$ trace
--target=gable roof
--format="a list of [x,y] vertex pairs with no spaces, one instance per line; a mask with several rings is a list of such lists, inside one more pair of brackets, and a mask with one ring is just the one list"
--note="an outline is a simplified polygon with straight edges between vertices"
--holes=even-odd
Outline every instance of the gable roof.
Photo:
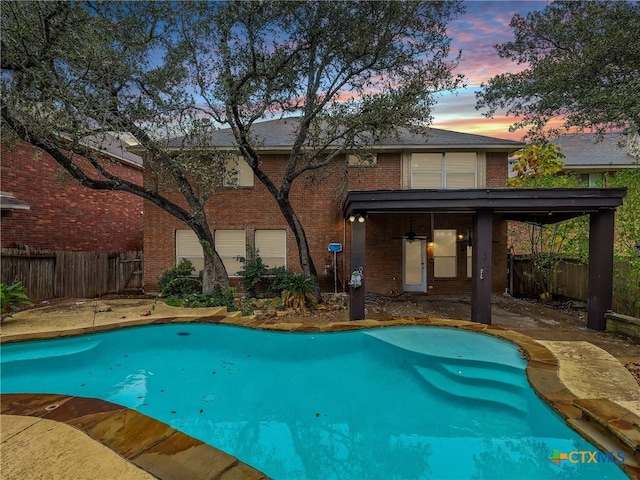
[[606,134],[601,141],[597,141],[596,136],[591,134],[567,134],[551,139],[551,143],[557,145],[565,156],[562,160],[565,164],[564,170],[591,170],[596,169],[605,170],[631,168],[638,167],[639,158],[630,154],[626,146],[627,136],[620,134]]
[[93,135],[82,138],[81,143],[88,147],[117,159],[141,168],[143,164],[143,158],[128,151],[129,145],[120,134],[107,132],[99,134]]
[[[428,128],[428,135],[415,135],[405,129],[401,130],[399,137],[385,137],[375,143],[376,148],[410,148],[435,149],[442,148],[489,149],[493,151],[513,151],[521,148],[525,145],[515,141],[433,128]],[[293,144],[293,136],[300,117],[288,117],[278,119],[256,122],[252,127],[252,133],[265,150],[289,150]],[[237,145],[230,127],[214,131],[211,140],[213,145],[223,148],[232,148]],[[186,147],[190,142],[184,136],[168,140],[168,148],[177,148],[184,144]]]

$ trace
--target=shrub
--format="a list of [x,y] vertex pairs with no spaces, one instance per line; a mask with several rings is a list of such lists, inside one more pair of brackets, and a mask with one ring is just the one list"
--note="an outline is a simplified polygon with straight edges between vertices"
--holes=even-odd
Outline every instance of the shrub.
[[257,249],[250,247],[248,257],[236,257],[242,264],[242,268],[239,272],[239,274],[242,278],[242,286],[248,297],[257,297],[257,292],[256,287],[261,282],[262,278],[268,271],[261,258]]
[[195,269],[192,263],[186,259],[182,259],[178,265],[164,271],[160,277],[157,287],[160,295],[166,297],[172,296],[181,298],[187,295],[202,292],[202,282],[199,277],[195,277],[191,274]]
[[25,288],[20,281],[15,281],[9,285],[0,282],[0,322],[5,318],[11,317],[13,313],[20,309],[23,306],[30,306],[34,304],[28,298]]
[[286,271],[285,267],[278,267],[270,269],[266,274],[273,277],[273,278],[269,286],[269,291],[279,297],[283,291],[287,290],[288,286],[288,277],[292,274]]
[[237,310],[234,303],[235,295],[235,290],[232,288],[222,289],[221,285],[215,285],[213,294],[207,294],[199,292],[195,293],[190,293],[180,296],[170,296],[165,301],[166,304],[171,306],[191,308],[216,307],[226,306],[229,311]]
[[306,307],[315,308],[317,307],[316,299],[313,294],[316,286],[315,282],[312,278],[301,273],[289,273],[286,279],[287,289],[283,291],[281,295],[284,305],[288,308],[301,309]]

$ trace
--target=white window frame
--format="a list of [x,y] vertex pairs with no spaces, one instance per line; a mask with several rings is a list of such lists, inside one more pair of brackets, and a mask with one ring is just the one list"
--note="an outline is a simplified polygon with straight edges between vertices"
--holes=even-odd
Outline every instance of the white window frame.
[[457,233],[455,229],[434,229],[433,252],[434,266],[433,273],[435,278],[457,278]]
[[226,160],[223,184],[226,187],[254,187],[255,183],[253,171],[246,161],[243,156],[238,155]]
[[282,267],[287,268],[287,231],[283,229],[257,229],[254,233],[254,245],[265,266],[268,268]]
[[246,232],[244,229],[240,230],[236,229],[228,230],[215,230],[214,235],[215,249],[220,257],[229,276],[238,276],[238,272],[242,269],[242,262],[238,261],[238,257],[246,258]]

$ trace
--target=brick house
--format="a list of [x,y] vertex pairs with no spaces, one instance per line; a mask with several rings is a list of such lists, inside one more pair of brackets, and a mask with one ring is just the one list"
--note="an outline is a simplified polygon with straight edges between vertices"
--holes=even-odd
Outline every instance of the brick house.
[[[328,245],[338,243],[344,247],[336,259],[340,288],[350,291],[350,319],[364,319],[365,292],[385,294],[392,292],[419,292],[432,294],[471,293],[471,321],[491,324],[491,294],[504,291],[506,284],[506,222],[510,220],[552,223],[583,215],[590,215],[590,253],[588,327],[605,329],[604,315],[611,302],[614,209],[621,205],[626,189],[507,189],[508,154],[524,146],[518,142],[430,128],[427,138],[405,132],[398,137],[377,140],[369,157],[344,156],[312,178],[299,178],[292,187],[291,202],[305,229],[313,260],[321,276],[321,290],[333,291],[332,260]],[[249,246],[258,249],[267,266],[283,266],[291,270],[300,270],[295,239],[275,201],[241,158],[236,158],[224,179],[229,188],[217,191],[210,200],[207,213],[214,236],[215,246],[233,280],[242,265],[235,258],[246,255]],[[160,273],[187,257],[199,268],[203,265],[202,248],[186,225],[145,201],[144,231],[145,289],[154,291]],[[261,168],[275,179],[288,158],[297,119],[289,118],[255,123],[253,133],[260,145]],[[215,131],[210,143],[234,153],[236,146],[229,129]],[[349,289],[348,285],[353,271],[363,272],[361,286]],[[168,143],[168,148],[182,146],[187,139],[179,138]]]
[[[348,255],[350,236],[349,221],[343,218],[342,204],[345,190],[466,189],[506,188],[508,154],[522,146],[517,142],[431,128],[429,138],[405,134],[402,138],[378,142],[373,157],[361,160],[351,156],[345,173],[344,156],[317,180],[298,179],[292,191],[292,203],[304,225],[323,291],[334,291],[333,258],[327,247],[332,243],[341,243],[345,248],[337,255],[338,291],[343,291],[349,279]],[[376,245],[367,258],[367,291],[379,293],[416,291],[444,294],[470,291],[470,246],[471,214],[452,215],[444,212],[417,213],[405,212],[367,216],[367,241]],[[255,246],[267,265],[299,269],[298,257],[295,240],[274,200],[244,162],[240,161],[234,175],[235,188],[216,192],[211,201],[208,213],[215,236],[216,246],[232,279],[241,266],[234,257],[246,255],[247,246]],[[145,208],[145,288],[152,291],[161,272],[183,258],[188,258],[201,270],[203,263],[201,249],[194,234],[183,224],[147,202]],[[291,118],[263,122],[254,126],[264,145],[261,155],[265,170],[275,174],[286,159],[291,142],[290,131],[296,124]],[[494,256],[496,262],[493,291],[503,291],[506,279],[506,250],[504,221],[496,219],[494,227]],[[213,143],[220,148],[233,148],[233,140],[226,130],[217,131]],[[416,263],[415,256],[424,254],[422,265]]]
[[[57,162],[46,153],[25,142],[18,141],[12,146],[2,145],[0,174],[2,195],[0,195],[1,219],[1,247],[17,247],[24,246],[53,250],[110,252],[138,250],[142,247],[143,203],[141,198],[124,192],[94,190],[81,186],[68,176]],[[124,143],[113,135],[108,135],[97,143],[97,139],[87,138],[85,143],[102,153],[105,164],[109,170],[127,180],[138,183],[142,183],[142,161],[140,157],[126,151]]]

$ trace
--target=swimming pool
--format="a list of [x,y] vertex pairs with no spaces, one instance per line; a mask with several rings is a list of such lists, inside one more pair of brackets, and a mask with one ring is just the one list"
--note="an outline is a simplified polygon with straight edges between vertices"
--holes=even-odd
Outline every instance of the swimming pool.
[[2,347],[2,393],[57,393],[100,398],[132,408],[225,451],[276,479],[365,479],[578,478],[582,479],[627,478],[614,463],[556,465],[549,460],[553,452],[596,451],[595,447],[584,441],[542,402],[529,387],[524,371],[526,364],[515,346],[486,335],[437,327],[401,327],[334,333],[280,333],[217,325],[185,324],[140,327],[72,338],[7,345]]

